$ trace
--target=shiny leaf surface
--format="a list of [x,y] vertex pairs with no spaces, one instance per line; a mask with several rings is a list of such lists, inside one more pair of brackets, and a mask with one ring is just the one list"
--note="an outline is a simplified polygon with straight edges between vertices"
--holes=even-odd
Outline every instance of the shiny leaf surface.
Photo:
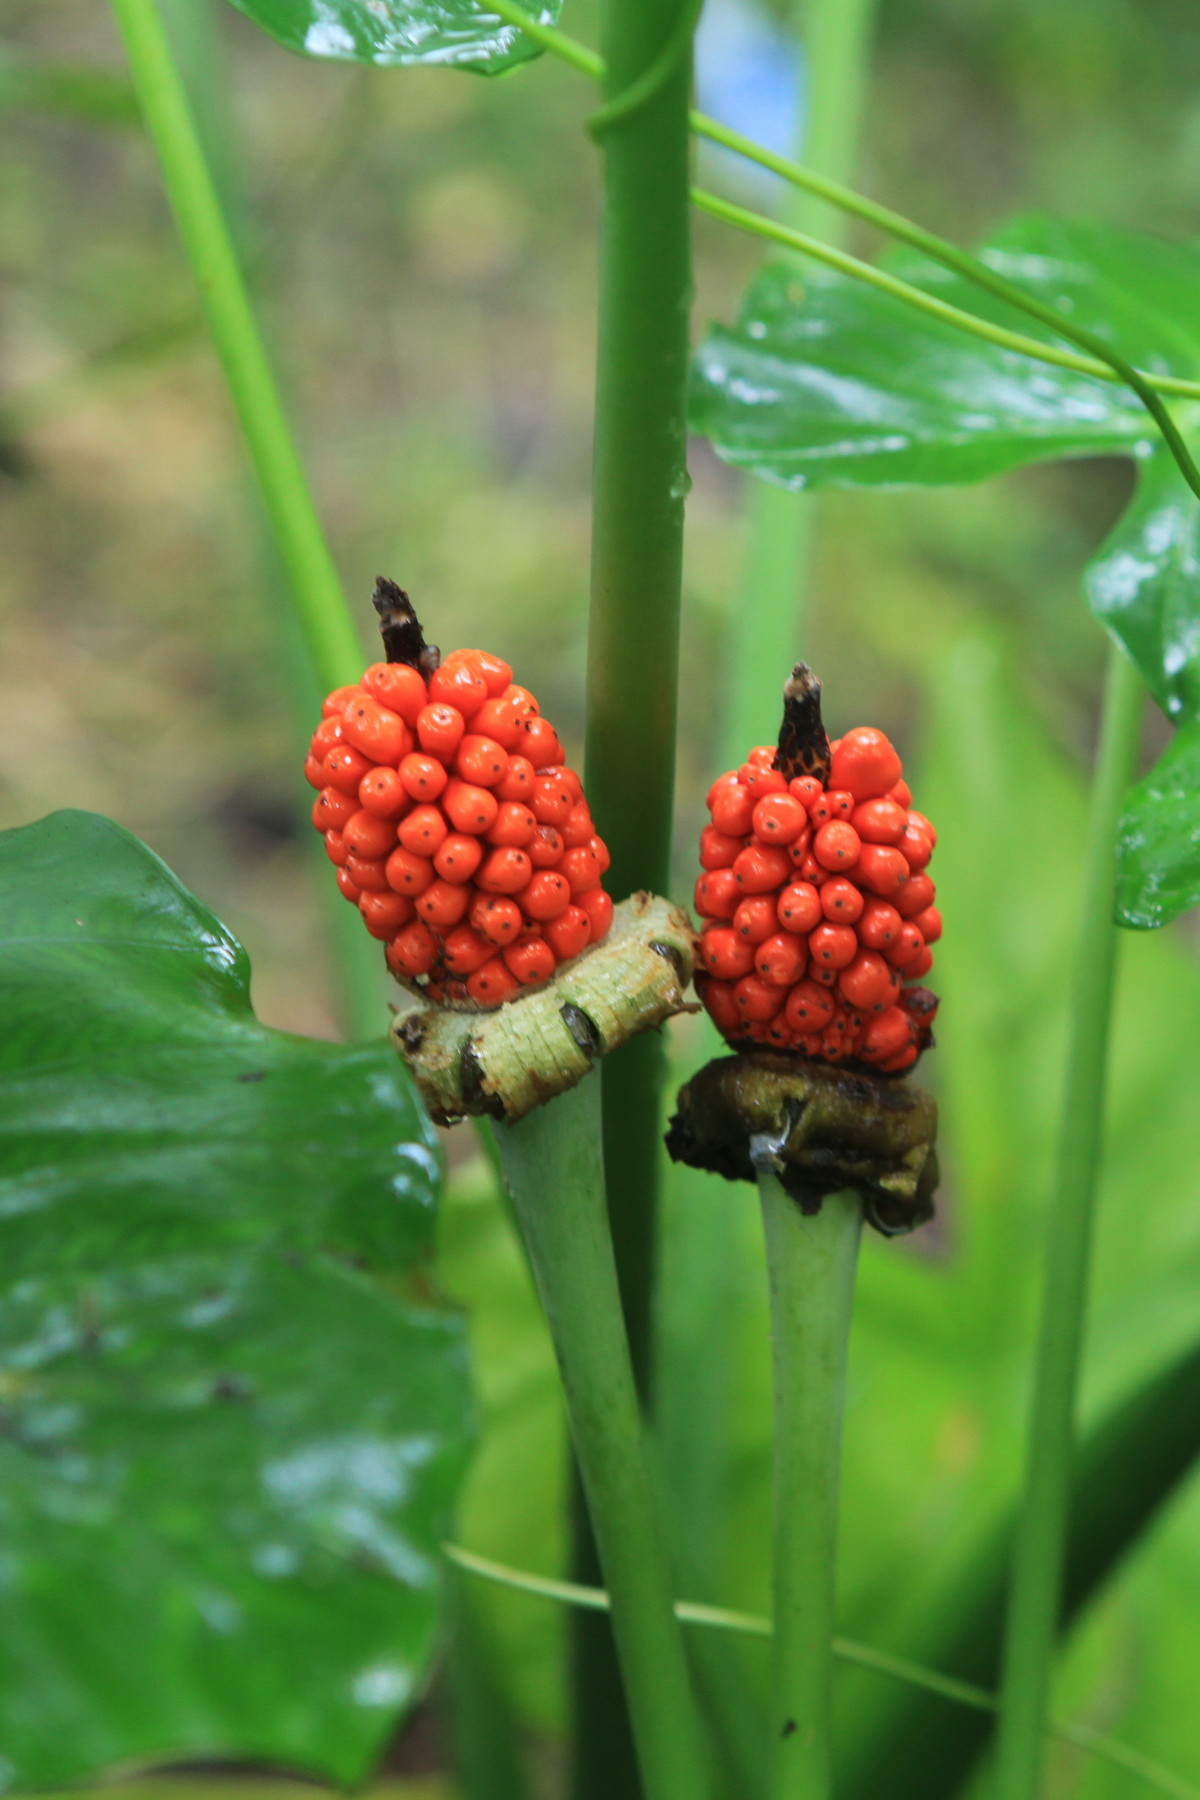
[[[773,263],[756,278],[734,327],[714,327],[701,345],[694,364],[692,421],[725,460],[789,487],[903,486],[970,482],[1029,461],[1055,456],[1148,448],[1156,434],[1139,402],[1122,388],[988,344],[849,279]],[[1200,342],[1184,322],[1194,319],[1200,257],[1194,251],[1108,230],[1034,218],[1016,221],[980,251],[983,261],[1080,324],[1099,331],[1146,370],[1192,376],[1200,365]],[[887,267],[929,293],[1008,329],[1053,342],[1051,330],[923,257],[907,252],[887,258]]]
[[147,849],[110,821],[70,811],[0,837],[0,996],[5,1026],[0,1052],[0,1560],[5,1628],[0,1637],[0,1741],[9,1783],[45,1787],[134,1759],[189,1754],[253,1756],[347,1782],[360,1778],[422,1676],[436,1620],[438,1545],[466,1457],[469,1411],[459,1322],[419,1301],[414,1264],[429,1248],[439,1170],[434,1138],[387,1046],[345,1048],[270,1031],[253,1018],[245,952]]
[[[289,49],[313,57],[352,61],[380,66],[446,65],[467,67],[484,74],[496,74],[541,53],[527,36],[471,0],[231,0],[236,7]],[[557,23],[562,0],[552,0],[531,14],[539,23]]]
[[1182,725],[1152,771],[1130,791],[1118,830],[1117,918],[1124,925],[1144,929],[1160,927],[1200,901],[1200,720],[1194,718]]

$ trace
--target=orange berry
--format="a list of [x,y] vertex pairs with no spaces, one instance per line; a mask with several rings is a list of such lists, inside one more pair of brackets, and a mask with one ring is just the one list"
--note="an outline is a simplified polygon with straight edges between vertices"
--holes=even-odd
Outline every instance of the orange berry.
[[495,791],[499,800],[522,802],[529,805],[535,777],[533,767],[528,758],[519,755],[510,755],[506,775]]
[[351,852],[347,859],[345,869],[351,881],[361,890],[384,891],[388,885],[385,862],[381,859],[361,858]]
[[555,972],[556,958],[553,949],[541,936],[526,934],[519,938],[503,952],[503,960],[512,975],[524,986],[533,986],[545,981]]
[[748,897],[740,902],[733,915],[733,929],[751,945],[757,945],[776,933],[778,924],[774,895],[764,894]]
[[317,756],[311,753],[306,757],[303,767],[304,779],[313,787],[319,790],[328,784],[323,761]]
[[507,772],[509,759],[507,752],[495,739],[472,732],[464,737],[458,749],[455,765],[459,774],[469,782],[486,789],[493,789],[499,786]]
[[835,924],[854,925],[864,912],[864,896],[852,881],[842,876],[834,876],[821,887],[819,896],[821,908],[825,918]]
[[344,840],[343,834],[339,831],[331,829],[324,834],[324,842],[327,855],[332,863],[339,867],[344,866],[348,860],[349,849]]
[[427,858],[416,854],[402,846],[398,846],[386,860],[386,882],[396,891],[415,898],[424,892],[434,879],[433,863]]
[[939,909],[932,905],[924,909],[911,920],[919,931],[927,944],[935,943],[942,935],[942,921]]
[[814,801],[810,808],[810,818],[815,826],[838,820],[848,820],[854,809],[854,798],[847,790],[830,789],[822,792]]
[[754,966],[759,975],[774,986],[791,987],[804,974],[807,958],[803,940],[792,934],[782,931],[760,943],[754,953]]
[[522,930],[522,918],[520,909],[513,900],[497,896],[480,894],[475,899],[470,912],[471,927],[494,944],[504,945],[513,941]]
[[803,804],[808,812],[823,790],[821,782],[815,776],[799,776],[788,782],[788,791]]
[[437,940],[427,926],[420,920],[414,920],[397,934],[388,946],[387,963],[394,971],[413,978],[425,974],[434,966],[438,952]]
[[495,820],[486,835],[489,843],[495,846],[520,848],[526,846],[535,834],[537,827],[535,816],[529,808],[518,802],[504,802],[500,806]]
[[934,902],[935,888],[932,879],[923,872],[912,875],[893,899],[893,903],[902,918],[913,918]]
[[483,835],[491,828],[498,815],[499,803],[488,789],[453,778],[448,784],[442,800],[443,810],[456,831],[471,835]]
[[501,848],[492,851],[483,863],[476,876],[476,885],[485,892],[515,895],[530,883],[532,868],[528,855],[522,850],[514,848]]
[[887,797],[906,810],[910,808],[912,799],[911,791],[906,781],[901,779],[889,791]]
[[902,923],[901,915],[894,906],[880,899],[874,898],[867,901],[858,925],[858,935],[861,942],[869,948],[878,951],[885,951],[898,937]]
[[560,915],[572,901],[572,888],[564,874],[556,870],[543,870],[534,874],[526,886],[514,895],[524,916],[539,921],[550,920]]
[[864,1028],[861,1045],[864,1056],[870,1061],[881,1062],[899,1054],[911,1043],[910,1023],[906,1015],[898,1006],[891,1006],[868,1021]]
[[316,829],[323,833],[333,830],[341,830],[345,824],[359,809],[354,798],[333,788],[324,788],[314,803],[311,816]]
[[788,931],[803,935],[811,931],[822,920],[822,901],[817,889],[808,881],[792,883],[783,889],[778,898],[777,911],[780,924]]
[[346,867],[339,867],[336,871],[336,879],[338,887],[344,898],[357,904],[361,896],[362,891],[353,878]]
[[529,804],[539,822],[561,829],[565,823],[574,803],[569,786],[558,773],[540,773],[535,776],[532,794]]
[[748,762],[743,764],[739,770],[739,778],[744,789],[748,791],[755,803],[767,794],[786,792],[787,781],[781,772],[769,766]]
[[585,799],[581,780],[577,773],[564,764],[557,766],[549,772],[556,774],[564,781],[570,791],[573,806],[583,803]]
[[390,941],[413,916],[413,903],[409,898],[391,891],[363,891],[358,902],[360,912],[370,935],[383,941]]
[[734,929],[728,926],[716,925],[703,932],[699,942],[699,959],[709,973],[721,980],[734,981],[750,973],[755,966],[754,947]]
[[811,825],[806,825],[797,838],[786,847],[789,858],[795,867],[800,868],[810,858],[812,838],[813,834]]
[[471,894],[469,888],[462,884],[454,884],[441,879],[434,879],[416,899],[416,911],[433,930],[442,933],[460,923],[471,906]]
[[893,846],[869,844],[862,846],[856,867],[856,877],[858,884],[885,899],[894,899],[909,879],[909,865],[900,850]]
[[447,835],[447,826],[444,816],[438,807],[426,804],[414,807],[401,822],[396,832],[400,844],[415,855],[428,858],[432,857]]
[[380,859],[386,856],[396,843],[397,829],[394,823],[381,819],[365,809],[359,809],[342,829],[344,841],[353,855],[369,859]]
[[833,748],[829,786],[850,790],[856,802],[884,797],[902,776],[901,760],[884,733],[874,728],[855,728],[843,736]]
[[471,880],[483,859],[485,853],[483,844],[478,837],[466,834],[452,833],[444,839],[433,855],[434,868],[441,879],[456,884],[463,884]]
[[495,1007],[513,999],[520,992],[520,984],[507,968],[500,957],[493,957],[472,973],[467,981],[468,994],[482,1007]]
[[752,748],[748,754],[746,761],[751,767],[771,768],[774,764],[777,753],[776,745],[760,745]]
[[590,847],[595,855],[602,875],[607,872],[611,864],[611,857],[604,840],[597,835],[590,840]]
[[564,848],[561,836],[553,826],[543,824],[538,826],[533,837],[525,847],[534,868],[549,868],[557,866],[562,859]]
[[899,847],[913,872],[917,872],[924,868],[930,859],[934,845],[924,830],[909,824],[899,841]]
[[462,977],[468,976],[495,955],[495,945],[469,926],[461,925],[445,934],[442,950],[443,961],[452,974]]
[[429,700],[425,680],[416,669],[402,663],[376,662],[365,671],[362,684],[372,697],[385,707],[399,715],[410,727],[414,726],[418,715]]
[[410,752],[400,761],[398,771],[407,794],[416,802],[433,801],[439,797],[447,785],[448,777],[445,767],[432,756],[418,752]]
[[529,690],[518,684],[510,683],[501,697],[516,701],[523,720],[540,714],[540,707],[536,699]]
[[770,792],[756,803],[752,816],[752,828],[761,843],[783,847],[795,841],[808,824],[808,815],[802,803],[793,795],[785,791]]
[[535,716],[524,720],[522,751],[533,764],[535,772],[560,763],[564,760],[563,748],[552,726],[545,719]]
[[496,698],[486,701],[472,721],[475,731],[497,742],[506,753],[518,750],[523,734],[523,722],[517,703],[513,700]]
[[595,829],[586,802],[577,801],[572,804],[561,827],[563,840],[568,849],[587,845],[595,834]]
[[781,989],[766,981],[759,974],[748,974],[740,979],[735,986],[734,995],[739,1013],[744,1020],[763,1023],[773,1018],[779,1011],[783,1002],[783,994]]
[[743,838],[727,835],[711,825],[702,829],[700,839],[700,862],[702,869],[707,870],[730,867],[744,846]]
[[334,688],[323,702],[322,713],[324,718],[335,717],[340,722],[347,704],[361,695],[363,690],[360,684],[356,683]]
[[814,973],[817,968],[839,971],[847,967],[858,952],[858,940],[853,927],[823,923],[814,929],[808,938],[808,952],[814,966]]
[[325,784],[357,799],[361,781],[373,766],[372,760],[347,743],[331,747],[324,760],[326,779]]
[[902,926],[894,942],[888,946],[886,953],[889,961],[896,967],[907,973],[926,947],[924,937],[914,922],[906,921]]
[[570,905],[556,917],[546,922],[544,926],[544,935],[559,962],[565,962],[580,954],[587,947],[590,937],[590,921],[586,912],[578,906]]
[[719,788],[710,804],[713,825],[725,835],[743,839],[751,830],[756,796],[739,782]]
[[411,807],[411,800],[397,769],[389,767],[376,767],[362,777],[358,792],[361,806],[381,818],[396,820]]
[[588,915],[591,931],[590,941],[594,943],[602,940],[609,930],[613,915],[613,902],[600,886],[574,898],[577,905]]
[[905,811],[888,797],[864,802],[856,806],[850,821],[864,842],[891,844],[900,844],[908,821]]
[[781,887],[792,874],[792,866],[785,851],[754,844],[739,853],[732,866],[732,873],[743,894],[765,893]]
[[703,918],[731,919],[744,894],[731,868],[704,872],[697,880],[694,896],[695,911]]
[[561,858],[558,868],[569,884],[572,895],[585,891],[598,885],[602,873],[597,859],[589,844],[585,843],[566,850]]
[[396,765],[412,748],[412,736],[401,717],[363,692],[347,703],[342,714],[343,730],[346,741],[369,758],[372,763]]
[[816,861],[831,872],[853,867],[858,861],[862,845],[859,837],[853,826],[843,820],[836,819],[822,825],[813,839],[812,853]]
[[466,663],[449,658],[431,674],[428,685],[430,702],[445,704],[455,710],[465,719],[473,718],[490,696],[485,680]]
[[451,762],[464,735],[465,721],[461,712],[453,706],[442,702],[432,702],[421,709],[417,719],[416,732],[422,750],[447,765]]
[[493,653],[476,649],[464,648],[450,653],[444,660],[442,667],[456,666],[463,663],[483,680],[490,696],[499,696],[505,692],[512,680],[512,670],[509,664]]
[[842,994],[851,1005],[866,1012],[882,1009],[892,997],[892,983],[891,974],[882,956],[872,950],[860,950],[851,963],[841,971],[838,985]]

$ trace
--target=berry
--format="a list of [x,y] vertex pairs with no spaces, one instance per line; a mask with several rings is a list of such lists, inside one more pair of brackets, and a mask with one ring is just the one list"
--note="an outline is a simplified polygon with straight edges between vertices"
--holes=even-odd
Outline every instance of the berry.
[[869,1066],[892,1075],[909,1068],[929,1042],[937,998],[915,983],[927,973],[941,928],[933,883],[925,872],[937,837],[927,817],[915,811],[897,753],[882,732],[858,727],[830,745],[820,721],[819,683],[799,664],[785,690],[785,714],[778,747],[755,746],[741,766],[718,777],[707,793],[711,823],[703,829],[695,904],[703,922],[696,989],[715,1023],[732,1044],[761,1044],[790,1054]]

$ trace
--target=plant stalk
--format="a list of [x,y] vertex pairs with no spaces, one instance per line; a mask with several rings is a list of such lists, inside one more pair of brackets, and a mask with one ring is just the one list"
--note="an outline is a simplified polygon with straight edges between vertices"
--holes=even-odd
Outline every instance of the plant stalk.
[[1116,828],[1124,794],[1135,774],[1143,696],[1141,679],[1124,653],[1114,645],[1110,648],[1101,729],[1093,782],[1081,921],[1054,1198],[1048,1228],[1040,1335],[1036,1354],[1023,1500],[1018,1522],[1005,1629],[995,1781],[996,1800],[1034,1800],[1038,1792],[1055,1642],[1061,1611],[1070,1485],[1075,1448],[1076,1400],[1085,1318],[1093,1217],[1101,1160],[1108,1050],[1117,952],[1117,929],[1113,922]]
[[159,157],[168,198],[195,275],[210,328],[260,485],[311,659],[324,689],[353,680],[361,673],[362,651],[304,476],[238,262],[236,252],[155,0],[112,0],[139,103]]
[[827,1196],[816,1214],[806,1215],[771,1172],[760,1172],[759,1181],[770,1291],[774,1394],[774,1622],[769,1730],[773,1756],[772,1800],[829,1800],[832,1790],[831,1693],[840,1454],[847,1350],[862,1216],[862,1200],[851,1190]]
[[580,1085],[513,1125],[497,1125],[496,1138],[504,1174],[557,1355],[571,1432],[610,1599],[614,1631],[646,1800],[703,1800],[708,1791],[704,1743],[689,1686],[681,1634],[673,1610],[672,1585],[628,1350],[606,1210],[600,1140],[600,1083],[590,1075]]

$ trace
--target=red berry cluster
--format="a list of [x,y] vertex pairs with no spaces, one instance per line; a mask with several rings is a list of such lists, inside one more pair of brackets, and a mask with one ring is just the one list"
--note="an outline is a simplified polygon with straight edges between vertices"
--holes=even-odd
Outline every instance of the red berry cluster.
[[320,791],[312,812],[345,897],[357,905],[370,934],[386,943],[386,963],[398,980],[418,984],[430,998],[491,1008],[548,979],[558,966],[606,936],[613,906],[600,884],[610,858],[593,825],[579,778],[564,765],[562,746],[531,693],[512,682],[512,668],[496,655],[463,649],[436,663],[428,672],[400,660],[372,664],[359,682],[329,694],[304,767],[307,780]]
[[703,830],[695,905],[703,919],[697,988],[713,1020],[729,1042],[751,1041],[834,1062],[854,1060],[892,1073],[910,1067],[928,1040],[937,1001],[926,989],[904,986],[927,974],[941,926],[933,882],[925,871],[937,838],[932,824],[912,808],[900,758],[882,731],[859,727],[835,742],[805,761],[816,773],[790,774],[784,744],[754,748],[743,766],[720,777],[707,795],[712,823]]

